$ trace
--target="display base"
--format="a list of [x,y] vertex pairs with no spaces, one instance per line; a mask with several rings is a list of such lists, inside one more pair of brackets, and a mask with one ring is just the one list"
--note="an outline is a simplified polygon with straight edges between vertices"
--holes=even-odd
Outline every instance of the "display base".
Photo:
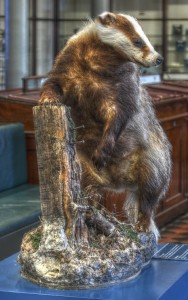
[[0,299],[5,300],[26,300],[24,299],[33,300],[46,299],[50,300],[59,299],[65,300],[84,299],[89,299],[96,300],[94,299],[123,300],[134,300],[132,299],[141,300],[175,300],[179,299],[184,300],[188,299],[188,261],[180,261],[157,259],[153,259],[148,267],[143,270],[139,276],[135,279],[126,283],[118,284],[105,288],[100,288],[84,290],[54,290],[38,286],[24,279],[20,275],[20,267],[17,261],[18,254],[16,254],[0,262]]

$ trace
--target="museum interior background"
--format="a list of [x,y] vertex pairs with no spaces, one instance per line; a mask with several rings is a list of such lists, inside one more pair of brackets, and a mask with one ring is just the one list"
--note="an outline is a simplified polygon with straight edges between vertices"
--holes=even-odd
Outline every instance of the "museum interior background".
[[[188,218],[186,214],[188,209],[188,185],[187,181],[188,167],[188,155],[187,151],[188,135],[188,7],[187,0],[134,0],[130,1],[118,0],[4,0],[0,0],[0,152],[0,179],[2,183],[0,190],[0,259],[18,250],[23,233],[37,224],[40,212],[36,150],[32,112],[32,107],[36,105],[39,98],[39,89],[46,75],[50,71],[57,53],[66,43],[67,39],[79,30],[84,22],[104,11],[109,11],[130,14],[137,18],[157,51],[164,56],[164,64],[159,68],[141,69],[141,78],[153,99],[157,115],[172,145],[173,173],[169,191],[160,204],[156,214],[156,221],[162,232],[162,238],[165,226],[172,231],[167,237],[168,241],[175,241],[173,232],[169,226],[180,224],[179,237],[182,231],[180,226],[185,226],[183,232],[187,230],[186,223]],[[125,216],[121,209],[126,195],[122,194],[117,196],[111,193],[105,195],[100,202],[121,219]],[[8,149],[3,146],[2,139],[7,129],[14,138],[14,130],[19,132],[19,143],[12,138]],[[6,176],[12,180],[11,185],[6,183]],[[14,162],[10,164],[10,157],[14,157]],[[188,232],[183,242],[188,241]]]

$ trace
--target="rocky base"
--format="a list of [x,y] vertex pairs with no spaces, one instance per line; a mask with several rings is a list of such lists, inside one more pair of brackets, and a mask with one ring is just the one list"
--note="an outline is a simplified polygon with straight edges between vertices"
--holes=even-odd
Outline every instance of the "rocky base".
[[90,238],[89,245],[66,246],[63,251],[59,249],[53,250],[46,250],[40,247],[40,242],[42,230],[42,225],[27,233],[22,242],[21,251],[19,257],[19,262],[21,265],[21,273],[23,277],[43,286],[58,289],[75,289],[96,287],[109,285],[113,283],[117,283],[131,279],[140,273],[144,266],[151,260],[156,248],[156,240],[152,232],[145,233],[141,232],[137,233],[131,225],[124,225],[125,233],[117,235],[112,237],[99,234],[94,238]]

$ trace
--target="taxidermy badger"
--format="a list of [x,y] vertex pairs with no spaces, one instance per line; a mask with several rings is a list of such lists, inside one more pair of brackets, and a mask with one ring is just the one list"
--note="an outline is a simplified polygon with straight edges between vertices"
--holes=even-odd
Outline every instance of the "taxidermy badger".
[[91,21],[79,32],[69,39],[65,47],[56,58],[54,66],[42,88],[41,93],[40,103],[53,102],[60,102],[71,107],[72,117],[77,126],[84,125],[84,129],[79,129],[77,135],[77,141],[85,140],[85,144],[77,143],[77,149],[82,165],[83,172],[82,183],[82,188],[92,187],[100,195],[105,189],[117,192],[127,191],[129,195],[126,205],[127,214],[130,222],[140,224],[140,228],[153,231],[157,237],[157,229],[153,220],[153,213],[159,200],[164,194],[168,187],[171,166],[169,144],[167,139],[155,115],[150,98],[145,89],[140,85],[139,74],[139,64],[146,67],[157,66],[162,63],[163,59],[154,49],[136,19],[128,15],[116,14],[105,12],[97,17],[95,21]]

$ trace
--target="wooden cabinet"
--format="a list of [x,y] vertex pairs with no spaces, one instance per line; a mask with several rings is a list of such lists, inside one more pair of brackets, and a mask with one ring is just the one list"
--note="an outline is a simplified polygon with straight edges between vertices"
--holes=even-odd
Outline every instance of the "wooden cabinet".
[[27,131],[33,131],[34,129],[32,110],[32,106],[37,105],[37,100],[39,97],[39,92],[32,92],[25,94],[21,92],[23,91],[19,89],[17,90],[12,90],[8,91],[8,90],[0,93],[0,121],[1,123],[5,122],[21,122],[24,124],[26,132]]
[[159,89],[161,87],[153,87],[152,92],[159,96],[164,97],[164,94],[169,94],[169,99],[164,99],[156,103],[156,111],[157,115],[160,120],[162,126],[167,135],[172,146],[172,173],[170,186],[168,191],[165,197],[160,202],[158,210],[156,216],[156,221],[160,227],[171,221],[183,213],[188,209],[187,188],[186,178],[187,166],[187,121],[188,114],[187,107],[187,96],[182,93],[174,93],[170,90]]
[[167,121],[162,124],[172,146],[172,162],[173,164],[172,169],[172,173],[171,182],[169,190],[164,199],[162,199],[157,216],[157,220],[160,225],[163,225],[167,222],[173,220],[177,216],[184,212],[188,208],[188,204],[186,194],[186,149],[187,145],[186,144],[187,122],[185,118],[179,119],[173,119],[175,120]]
[[[188,84],[185,82],[176,83],[168,82],[161,84],[155,85],[148,87],[148,90],[153,99],[157,115],[172,145],[172,156],[173,168],[171,181],[169,190],[165,197],[160,202],[156,215],[156,220],[159,227],[160,227],[171,221],[183,213],[188,210],[188,185],[187,181],[188,167],[188,148],[187,144],[188,140]],[[29,183],[38,183],[38,170],[37,165],[36,150],[32,112],[32,107],[37,104],[38,92],[32,93],[24,94],[19,90],[14,91],[8,91],[0,94],[0,122],[20,122],[24,123],[26,132],[27,155],[28,161]],[[126,198],[126,194],[120,194],[106,193],[103,200],[103,205],[121,219],[125,219],[125,213],[123,207],[124,202]]]

